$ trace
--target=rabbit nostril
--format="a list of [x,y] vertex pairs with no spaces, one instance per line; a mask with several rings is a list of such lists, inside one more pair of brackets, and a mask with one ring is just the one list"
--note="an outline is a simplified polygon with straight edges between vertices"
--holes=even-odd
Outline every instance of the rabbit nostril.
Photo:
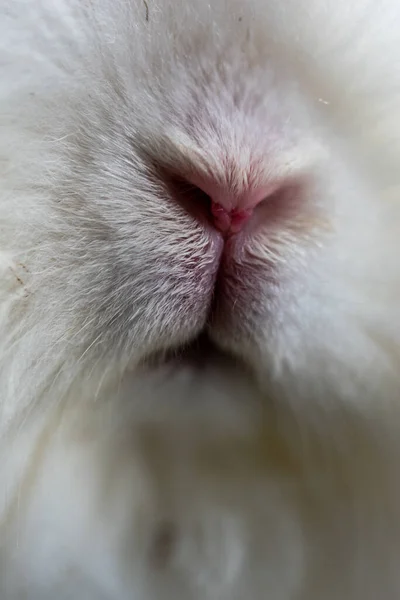
[[241,230],[241,229],[248,220],[253,212],[252,209],[243,210],[237,209],[226,210],[221,204],[211,201],[211,213],[213,218],[213,222],[216,228],[223,233],[236,233]]

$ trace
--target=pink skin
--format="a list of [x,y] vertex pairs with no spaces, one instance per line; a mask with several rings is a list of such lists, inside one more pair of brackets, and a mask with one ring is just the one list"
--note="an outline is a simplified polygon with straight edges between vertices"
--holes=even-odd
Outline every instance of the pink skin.
[[272,194],[276,190],[275,186],[263,186],[256,189],[249,188],[239,195],[235,196],[224,189],[216,183],[211,181],[200,181],[195,184],[206,193],[211,199],[211,214],[215,228],[225,236],[229,236],[239,232],[249,220],[256,206]]
[[211,208],[211,212],[213,219],[214,226],[223,234],[228,235],[239,232],[250,217],[252,213],[252,209],[241,210],[239,209],[233,209],[230,211],[226,210],[222,205],[212,201]]

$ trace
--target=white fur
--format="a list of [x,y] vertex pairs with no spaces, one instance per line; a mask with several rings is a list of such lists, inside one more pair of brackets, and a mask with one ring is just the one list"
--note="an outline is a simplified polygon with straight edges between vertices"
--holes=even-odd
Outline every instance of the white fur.
[[[398,476],[400,369],[399,247],[400,187],[400,4],[394,0],[218,0],[209,4],[201,0],[2,0],[0,18],[0,600],[96,599],[289,600],[393,600],[399,597],[400,495]],[[277,195],[277,219],[260,211],[256,229],[236,247],[218,290],[220,308],[207,323],[218,266],[216,240],[173,196],[159,168],[185,175],[193,166],[239,188],[245,186],[244,174],[256,161],[256,182],[295,186],[294,206],[285,214],[286,194]],[[216,346],[240,360],[211,354],[202,366],[186,362],[148,363],[148,356],[178,350],[206,327]]]

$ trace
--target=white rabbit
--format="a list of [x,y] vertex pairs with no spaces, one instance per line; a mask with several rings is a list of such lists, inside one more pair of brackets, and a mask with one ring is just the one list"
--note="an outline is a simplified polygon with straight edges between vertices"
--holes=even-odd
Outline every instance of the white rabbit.
[[400,594],[400,496],[398,467],[400,419],[400,3],[395,0],[137,0],[2,0],[0,7],[0,599],[9,600],[396,600]]

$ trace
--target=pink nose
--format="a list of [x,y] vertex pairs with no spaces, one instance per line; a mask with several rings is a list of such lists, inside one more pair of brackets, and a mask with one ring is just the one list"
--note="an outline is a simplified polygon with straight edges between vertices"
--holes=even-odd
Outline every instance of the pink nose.
[[272,194],[277,189],[271,184],[256,186],[246,185],[241,189],[231,190],[228,185],[220,184],[211,177],[207,178],[192,176],[189,182],[198,188],[208,197],[211,202],[209,206],[209,217],[215,228],[225,236],[229,236],[238,232],[242,229],[249,220],[257,206]]
[[239,232],[248,220],[253,212],[252,208],[244,209],[234,208],[227,210],[222,205],[212,201],[211,206],[211,210],[214,226],[224,234],[233,234]]
[[213,223],[216,229],[225,235],[235,234],[241,230],[249,220],[253,213],[256,207],[273,193],[274,189],[270,187],[262,187],[255,189],[247,189],[237,196],[230,193],[215,186],[203,186],[202,190],[206,191],[211,199],[211,214]]

